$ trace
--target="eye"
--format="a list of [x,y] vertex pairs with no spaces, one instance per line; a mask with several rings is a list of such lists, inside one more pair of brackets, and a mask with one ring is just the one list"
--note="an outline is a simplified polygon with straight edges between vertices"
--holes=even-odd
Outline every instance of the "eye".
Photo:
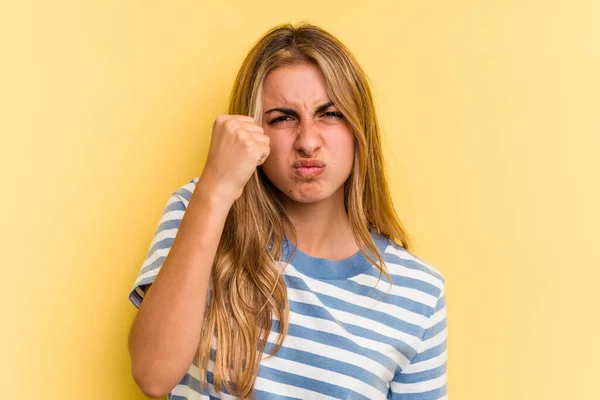
[[281,122],[290,121],[291,119],[291,117],[284,115],[283,116],[277,117],[273,119],[269,122],[269,125],[273,125],[278,123]]
[[343,114],[341,112],[335,111],[328,111],[330,112],[325,112],[323,115],[327,117],[333,117],[340,118],[344,118]]

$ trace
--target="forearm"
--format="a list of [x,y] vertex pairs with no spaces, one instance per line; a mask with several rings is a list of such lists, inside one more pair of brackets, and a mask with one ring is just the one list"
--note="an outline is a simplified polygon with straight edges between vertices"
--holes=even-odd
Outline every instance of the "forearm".
[[191,198],[180,224],[176,237],[166,258],[152,285],[146,294],[131,328],[129,339],[129,347],[132,363],[132,372],[137,384],[148,395],[157,397],[163,395],[174,387],[184,375],[192,362],[199,344],[211,270],[226,218],[232,203],[219,196],[204,182],[200,181]]

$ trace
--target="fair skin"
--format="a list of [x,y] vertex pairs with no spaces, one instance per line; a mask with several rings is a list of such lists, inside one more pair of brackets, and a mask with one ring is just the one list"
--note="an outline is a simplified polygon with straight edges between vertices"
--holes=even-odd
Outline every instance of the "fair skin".
[[[279,191],[281,201],[297,232],[297,248],[312,256],[333,259],[344,259],[358,251],[358,247],[353,238],[348,216],[344,209],[344,183],[351,173],[355,148],[354,136],[346,120],[327,94],[325,78],[314,64],[304,63],[279,67],[268,74],[263,87],[263,130],[270,140],[270,154],[262,166],[266,175]],[[300,160],[312,160],[325,164],[318,175],[309,176],[294,168],[294,163]]]
[[[279,189],[281,200],[298,234],[296,246],[309,255],[332,259],[347,258],[358,251],[343,204],[343,185],[351,172],[354,150],[354,138],[344,118],[334,114],[340,110],[331,105],[325,89],[325,81],[317,68],[307,63],[293,66],[280,67],[270,72],[264,85],[263,126],[258,126],[252,117],[240,115],[220,115],[215,119],[207,161],[181,222],[171,249],[153,283],[149,286],[130,330],[128,345],[131,358],[132,375],[141,390],[149,397],[162,397],[172,390],[186,373],[198,348],[205,310],[201,305],[206,303],[210,273],[226,218],[233,204],[241,195],[245,185],[260,165],[271,182]],[[324,164],[318,175],[305,176],[315,168],[295,169],[294,163],[310,160]]]

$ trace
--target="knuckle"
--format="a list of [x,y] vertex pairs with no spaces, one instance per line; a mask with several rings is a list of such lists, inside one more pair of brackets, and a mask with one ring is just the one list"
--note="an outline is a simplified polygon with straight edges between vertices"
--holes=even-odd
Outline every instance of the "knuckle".
[[223,122],[223,125],[227,131],[233,131],[239,126],[237,121],[233,119],[228,119]]
[[247,142],[249,137],[249,136],[248,132],[242,129],[235,131],[235,135],[236,134],[238,140],[245,142]]
[[227,117],[225,114],[220,114],[215,118],[214,125],[219,125],[226,121]]

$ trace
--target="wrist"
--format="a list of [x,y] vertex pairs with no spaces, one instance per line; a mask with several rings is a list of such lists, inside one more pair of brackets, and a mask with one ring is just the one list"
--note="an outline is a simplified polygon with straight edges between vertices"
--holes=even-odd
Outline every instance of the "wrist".
[[243,190],[221,181],[220,179],[215,179],[215,177],[204,170],[197,183],[195,191],[198,191],[203,199],[203,201],[207,201],[213,207],[224,207],[228,210],[232,207],[233,203],[241,196]]

